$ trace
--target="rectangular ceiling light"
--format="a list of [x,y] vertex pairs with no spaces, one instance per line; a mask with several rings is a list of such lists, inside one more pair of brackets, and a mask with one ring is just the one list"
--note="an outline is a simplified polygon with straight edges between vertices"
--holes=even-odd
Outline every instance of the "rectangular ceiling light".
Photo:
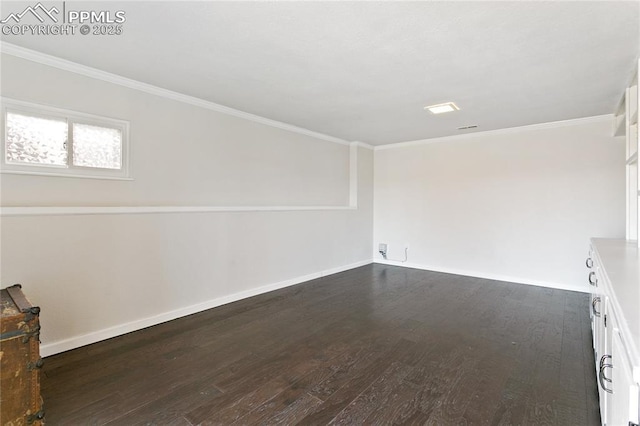
[[455,111],[459,110],[459,107],[452,102],[448,102],[446,103],[428,106],[424,107],[425,110],[427,110],[433,114],[438,114]]

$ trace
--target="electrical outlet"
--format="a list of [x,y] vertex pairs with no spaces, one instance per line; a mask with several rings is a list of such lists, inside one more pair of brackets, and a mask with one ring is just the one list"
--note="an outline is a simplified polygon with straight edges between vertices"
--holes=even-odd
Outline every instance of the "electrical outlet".
[[380,242],[378,251],[386,254],[387,250],[387,244],[385,243],[381,243]]

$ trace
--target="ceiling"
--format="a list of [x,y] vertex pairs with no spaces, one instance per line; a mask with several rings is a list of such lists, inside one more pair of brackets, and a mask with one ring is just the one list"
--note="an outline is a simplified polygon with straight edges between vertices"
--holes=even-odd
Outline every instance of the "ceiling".
[[[463,132],[482,131],[612,113],[631,77],[639,52],[640,3],[607,1],[391,2],[67,2],[66,8],[127,12],[122,36],[2,36],[3,41],[282,122],[347,140],[377,145],[459,134],[458,127],[477,124],[479,128]],[[454,101],[462,110],[440,116],[423,111],[424,105]],[[3,1],[1,16],[20,11],[29,3]],[[62,2],[43,2],[46,6]]]

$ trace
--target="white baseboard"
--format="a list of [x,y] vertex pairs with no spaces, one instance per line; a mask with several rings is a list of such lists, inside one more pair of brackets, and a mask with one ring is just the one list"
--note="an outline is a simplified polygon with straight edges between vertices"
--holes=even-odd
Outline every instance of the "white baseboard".
[[444,273],[466,276],[485,279],[498,281],[509,282],[518,284],[531,285],[549,288],[587,293],[591,290],[586,286],[580,286],[544,281],[534,280],[518,277],[487,273],[475,271],[463,270],[455,268],[444,268],[432,265],[428,265],[405,262],[398,262],[379,259],[374,259],[374,263],[397,266]]
[[247,298],[333,274],[371,264],[373,260],[369,259],[333,268],[283,281],[266,285],[214,299],[149,317],[133,321],[85,334],[41,345],[40,350],[41,356],[45,357],[111,338],[158,324],[220,306]]

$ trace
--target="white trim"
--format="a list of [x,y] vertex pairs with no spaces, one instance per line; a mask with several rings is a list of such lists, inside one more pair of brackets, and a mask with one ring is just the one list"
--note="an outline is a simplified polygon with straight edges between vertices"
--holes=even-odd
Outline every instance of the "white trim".
[[267,118],[245,112],[195,97],[162,88],[97,69],[49,55],[2,41],[0,45],[0,52],[16,57],[93,78],[143,92],[222,113],[273,127],[326,141],[345,145],[349,145],[348,141],[328,135]]
[[479,136],[486,136],[510,134],[525,131],[531,131],[549,129],[574,125],[607,121],[615,119],[612,113],[603,115],[573,119],[550,122],[491,130],[468,133],[463,134],[426,139],[402,142],[375,146],[374,151],[401,148],[444,142],[451,142],[459,140],[464,140]]
[[75,178],[95,179],[104,180],[112,180],[133,181],[134,179],[130,177],[107,176],[87,175],[78,174],[72,173],[65,173],[65,174],[53,172],[49,172],[17,170],[11,170],[1,169],[0,174],[9,174],[26,175],[45,176],[52,177]]
[[573,291],[585,293],[590,293],[590,289],[586,286],[579,286],[560,283],[551,282],[527,279],[526,278],[487,273],[475,271],[463,270],[455,268],[446,268],[430,265],[411,263],[404,263],[386,260],[374,259],[374,263],[431,271],[492,280],[518,284],[531,285],[555,289]]
[[349,180],[350,184],[349,189],[349,206],[353,208],[357,208],[358,192],[358,181],[357,177],[358,173],[358,147],[357,143],[353,143],[350,145],[349,166]]
[[350,144],[353,145],[363,148],[373,150],[375,149],[375,146],[362,142],[358,141],[354,141]]
[[48,216],[71,215],[114,215],[125,214],[160,214],[183,213],[202,213],[225,212],[263,212],[286,211],[316,211],[339,210],[357,210],[356,206],[115,206],[93,207],[82,206],[72,207],[0,207],[0,217],[25,216]]
[[373,260],[369,259],[350,264],[310,274],[236,293],[167,312],[150,317],[144,318],[115,326],[81,335],[49,343],[45,343],[40,346],[41,355],[45,357],[118,336],[185,316],[265,293],[319,278],[370,264]]

